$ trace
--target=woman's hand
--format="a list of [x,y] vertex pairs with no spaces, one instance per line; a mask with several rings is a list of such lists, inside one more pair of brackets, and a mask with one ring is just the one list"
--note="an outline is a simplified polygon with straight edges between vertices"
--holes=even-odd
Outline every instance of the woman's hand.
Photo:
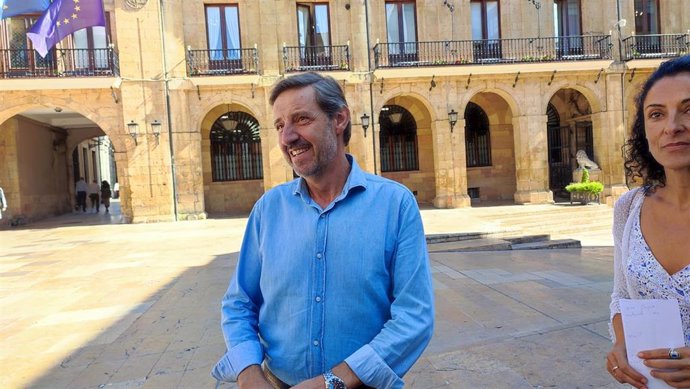
[[606,367],[608,372],[620,383],[627,383],[639,389],[646,389],[647,379],[628,364],[626,348],[624,342],[615,343],[607,356],[607,360]]
[[[676,388],[690,388],[690,348],[686,347],[674,349],[667,348],[642,351],[638,355],[643,361],[645,365],[651,368],[651,375],[654,377],[664,381],[670,386]],[[671,350],[676,350],[676,355],[672,355]],[[671,356],[677,356],[677,359],[671,359]]]

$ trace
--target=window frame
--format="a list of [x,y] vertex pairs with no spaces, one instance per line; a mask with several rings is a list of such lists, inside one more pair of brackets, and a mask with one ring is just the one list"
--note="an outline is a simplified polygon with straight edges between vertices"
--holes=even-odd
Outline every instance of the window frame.
[[[212,125],[208,135],[209,139],[209,150],[211,165],[211,172],[212,182],[222,183],[255,180],[263,179],[263,159],[262,142],[259,131],[260,127],[258,120],[252,115],[239,111],[230,111],[218,117]],[[221,123],[225,117],[231,117],[237,121],[236,131],[231,132],[223,127]],[[227,134],[227,139],[223,139],[223,134]],[[248,162],[251,167],[245,168]]]
[[[205,4],[204,8],[204,12],[206,31],[207,47],[209,51],[209,60],[214,61],[211,54],[211,51],[221,51],[222,55],[222,59],[216,59],[215,61],[237,60],[241,59],[242,41],[242,37],[240,21],[241,20],[240,15],[239,4],[233,3],[229,3],[227,4]],[[211,47],[211,40],[208,10],[212,8],[217,8],[219,11],[219,21],[221,37],[219,48]],[[228,45],[228,38],[229,32],[225,9],[228,8],[235,8],[237,19],[237,36],[238,48],[230,48]],[[232,50],[238,50],[237,58],[234,58],[230,55],[226,55]]]
[[[501,14],[501,0],[471,0],[470,3],[479,3],[481,4],[481,8],[482,36],[481,40],[500,40],[502,37]],[[497,5],[497,14],[498,36],[497,38],[490,38],[488,32],[488,22],[487,3],[496,1]],[[475,20],[471,20],[471,24],[472,22]],[[471,18],[471,12],[470,15]]]

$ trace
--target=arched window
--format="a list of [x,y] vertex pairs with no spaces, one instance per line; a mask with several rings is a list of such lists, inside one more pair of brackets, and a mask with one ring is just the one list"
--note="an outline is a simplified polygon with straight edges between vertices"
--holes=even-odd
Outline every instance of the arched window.
[[388,105],[383,107],[379,116],[379,121],[381,129],[380,134],[380,146],[381,172],[408,171],[419,170],[418,156],[417,133],[416,123],[412,114],[403,107],[396,105]]
[[257,120],[249,114],[242,112],[228,112],[215,120],[210,133],[211,146],[212,178],[214,182],[263,179],[261,145],[259,133],[260,126]]
[[491,155],[490,130],[488,117],[483,109],[477,104],[469,102],[465,112],[465,132],[466,154],[467,167],[474,167],[491,166]]

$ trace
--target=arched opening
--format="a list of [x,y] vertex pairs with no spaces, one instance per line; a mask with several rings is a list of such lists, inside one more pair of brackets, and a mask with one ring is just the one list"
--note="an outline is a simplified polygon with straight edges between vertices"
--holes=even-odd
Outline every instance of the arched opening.
[[[114,156],[114,148],[103,129],[80,113],[64,107],[33,107],[11,117],[0,125],[0,184],[8,198],[9,209],[0,222],[9,225],[20,225],[54,216],[73,214],[75,219],[64,220],[70,224],[80,224],[121,223],[122,219],[118,207],[107,214],[101,204],[101,182],[106,180],[110,183],[117,183],[117,169]],[[81,177],[97,185],[98,201],[94,203],[93,212],[76,212],[76,182]]]
[[398,105],[387,105],[382,108],[379,118],[381,129],[379,138],[380,144],[381,172],[418,171],[419,167],[417,129],[415,119],[409,111]]
[[[585,96],[577,90],[571,89],[561,89],[550,100],[546,110],[549,174],[549,188],[553,193],[555,201],[564,201],[569,198],[569,194],[564,187],[575,180],[574,173],[578,167],[576,156],[579,150],[584,151],[590,159],[594,159],[594,143],[591,105]],[[598,176],[589,176],[597,180]]]
[[260,134],[260,125],[256,117],[239,105],[233,104],[215,107],[207,114],[202,123],[202,158],[204,181],[204,196],[206,211],[211,216],[218,216],[247,213],[264,192],[263,179],[263,165],[262,144]]
[[464,114],[465,126],[464,130],[467,176],[467,191],[473,205],[493,205],[513,202],[513,197],[516,190],[516,176],[514,142],[512,119],[513,115],[510,106],[504,98],[494,92],[482,92],[472,97],[471,101],[466,106]]
[[380,126],[377,142],[381,175],[385,177],[401,183],[411,190],[420,204],[431,204],[436,196],[436,189],[434,163],[434,146],[432,132],[432,121],[430,111],[424,103],[414,96],[401,95],[390,98],[382,107],[378,115],[378,122]]

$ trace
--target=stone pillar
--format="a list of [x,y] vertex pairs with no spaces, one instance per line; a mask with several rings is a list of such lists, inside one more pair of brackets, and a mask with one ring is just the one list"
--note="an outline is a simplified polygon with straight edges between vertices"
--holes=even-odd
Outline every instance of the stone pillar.
[[8,225],[13,217],[20,215],[22,211],[19,172],[19,167],[17,137],[18,127],[16,118],[0,122],[0,148],[0,185],[4,192],[8,205],[7,211],[3,213],[0,225]]
[[623,154],[621,150],[626,138],[626,132],[623,123],[623,112],[621,109],[598,113],[592,117],[597,116],[601,131],[601,136],[597,137],[595,134],[594,141],[595,159],[600,166],[602,173],[601,182],[604,182],[604,191],[602,195],[602,202],[612,205],[620,196],[628,190],[625,179]]
[[470,206],[471,202],[467,192],[466,156],[464,131],[465,123],[464,119],[459,119],[451,133],[448,120],[438,120],[432,123],[432,137],[434,145],[434,159],[436,194],[432,204],[437,208],[457,208]]
[[284,158],[280,148],[278,135],[274,128],[260,128],[260,134],[262,149],[263,172],[264,190],[266,191],[280,184],[284,183],[293,179],[292,170]]
[[515,202],[519,204],[536,203],[553,203],[553,195],[549,188],[548,144],[547,133],[547,115],[532,115],[526,116],[514,117],[512,122],[514,131],[516,173],[517,191],[514,196]]

